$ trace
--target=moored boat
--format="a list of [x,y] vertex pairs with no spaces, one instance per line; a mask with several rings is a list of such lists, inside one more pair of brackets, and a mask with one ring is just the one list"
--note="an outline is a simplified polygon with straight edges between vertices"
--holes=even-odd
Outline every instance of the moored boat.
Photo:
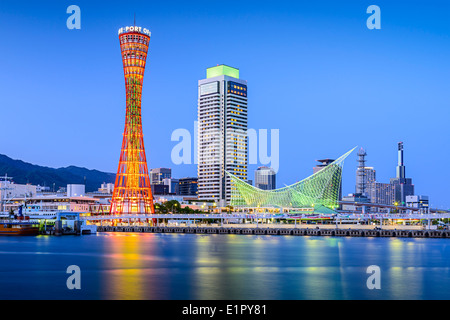
[[39,233],[39,228],[35,223],[29,222],[12,222],[7,221],[0,223],[0,235],[9,235],[18,236],[31,235],[31,236],[40,234]]

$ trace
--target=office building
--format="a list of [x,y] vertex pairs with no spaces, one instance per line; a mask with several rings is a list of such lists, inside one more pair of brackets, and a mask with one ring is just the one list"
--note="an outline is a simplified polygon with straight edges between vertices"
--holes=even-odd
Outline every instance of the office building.
[[357,156],[358,156],[357,163],[358,161],[358,167],[356,173],[356,194],[360,194],[364,196],[368,197],[368,185],[376,181],[376,175],[374,167],[366,167],[366,159],[367,153],[362,147],[358,152]]
[[373,182],[369,183],[367,189],[367,193],[371,203],[380,204],[393,205],[395,201],[395,188],[393,184],[387,183],[383,183],[373,181]]
[[403,146],[403,142],[398,142],[398,164],[396,170],[396,177],[390,179],[390,183],[394,185],[395,191],[395,195],[394,202],[400,205],[406,205],[406,196],[414,195],[414,186],[411,178],[406,178],[406,175],[404,163]]
[[184,196],[197,196],[198,194],[198,178],[191,177],[188,177],[184,178],[180,178],[179,181],[179,193],[177,194]]
[[171,179],[171,169],[169,168],[155,168],[150,170],[150,178],[151,184],[163,184],[163,180],[166,179]]
[[151,187],[153,195],[168,195],[169,193],[169,185],[159,184],[152,184]]
[[178,195],[179,193],[179,179],[169,178],[164,178],[162,182],[162,184],[167,185],[168,187],[168,193],[171,194]]
[[[353,194],[349,194],[346,196],[342,197],[342,201],[346,202],[359,203],[369,203],[369,199],[365,196],[364,196],[359,193],[355,193]],[[363,211],[369,211],[368,207],[362,206],[357,206],[353,204],[342,204],[342,210],[347,211],[352,211],[360,213],[367,213]]]
[[368,197],[369,193],[368,189],[372,183],[376,182],[376,170],[372,167],[365,167],[361,168],[357,168],[356,179],[356,193],[362,194]]
[[114,189],[114,184],[112,183],[102,183],[100,188],[98,190],[99,194],[100,193],[112,194]]
[[422,209],[420,210],[424,213],[428,213],[429,207],[429,200],[428,196],[413,195],[409,195],[405,197],[406,202],[406,206],[408,207]]
[[85,194],[85,185],[83,184],[68,184],[67,187],[67,197],[77,197],[84,196]]
[[37,192],[37,187],[33,185],[28,185],[16,184],[12,182],[7,178],[5,178],[4,181],[0,181],[0,212],[6,211],[4,205],[9,202],[14,198],[21,197],[28,198],[35,197]]
[[230,177],[225,174],[230,173],[243,180],[247,181],[247,142],[247,82],[239,78],[239,70],[225,65],[219,65],[207,69],[207,78],[198,82],[198,196],[200,201],[212,201],[221,206],[226,206],[231,198],[231,186]]
[[276,175],[275,171],[271,168],[263,166],[255,170],[255,187],[256,187],[263,190],[272,190],[276,189]]
[[46,186],[40,186],[39,183],[36,187],[36,193],[38,193],[51,192],[51,191],[50,187]]

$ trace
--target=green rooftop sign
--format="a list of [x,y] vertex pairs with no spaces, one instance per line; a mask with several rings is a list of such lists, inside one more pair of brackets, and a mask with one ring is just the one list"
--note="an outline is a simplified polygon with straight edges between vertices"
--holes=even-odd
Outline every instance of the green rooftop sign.
[[238,69],[224,65],[217,65],[219,66],[208,68],[207,71],[207,76],[208,80],[210,78],[219,76],[224,75],[232,77],[239,79],[239,69]]

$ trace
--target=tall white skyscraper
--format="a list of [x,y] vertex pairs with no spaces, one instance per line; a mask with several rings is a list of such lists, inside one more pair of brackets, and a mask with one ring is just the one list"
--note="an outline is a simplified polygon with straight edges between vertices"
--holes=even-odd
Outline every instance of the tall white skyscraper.
[[[376,170],[372,167],[359,167],[358,169],[357,167],[356,178],[356,193],[366,195],[364,196],[369,196],[369,191],[368,189],[370,184],[375,182],[376,180]],[[364,191],[362,187],[362,186],[364,183]]]
[[247,165],[248,161],[247,148],[248,143],[247,134],[247,81],[239,79],[239,70],[225,65],[219,65],[207,69],[207,78],[198,81],[198,194],[199,200],[216,202],[221,206],[227,205],[231,195],[231,182],[224,172],[227,171],[247,182]]
[[271,168],[263,166],[255,170],[255,187],[256,187],[263,190],[272,190],[276,189],[276,175],[275,171]]

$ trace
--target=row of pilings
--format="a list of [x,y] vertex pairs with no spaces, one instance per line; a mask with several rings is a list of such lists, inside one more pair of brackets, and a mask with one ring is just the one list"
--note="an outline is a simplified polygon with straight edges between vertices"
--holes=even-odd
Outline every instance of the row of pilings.
[[414,238],[450,238],[450,231],[446,230],[391,230],[375,229],[371,230],[365,229],[324,229],[316,228],[312,229],[296,228],[237,228],[215,227],[157,227],[135,226],[99,226],[97,229],[98,232],[126,232],[149,233],[172,233],[195,234],[231,234],[254,235],[281,235],[304,236],[331,236],[354,237],[391,237]]

